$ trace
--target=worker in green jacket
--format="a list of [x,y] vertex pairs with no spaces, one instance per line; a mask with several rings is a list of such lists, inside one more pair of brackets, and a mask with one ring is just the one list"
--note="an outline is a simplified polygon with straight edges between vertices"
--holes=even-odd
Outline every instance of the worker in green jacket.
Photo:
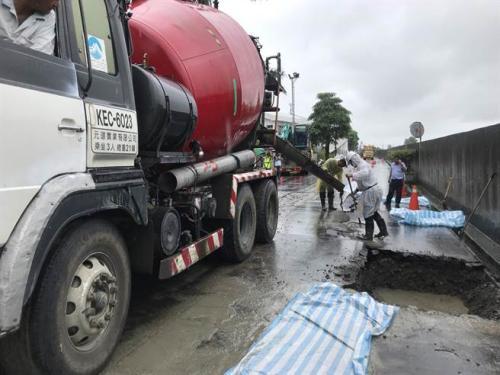
[[270,151],[267,151],[266,155],[265,156],[263,161],[263,165],[264,169],[273,169],[273,157]]
[[[322,209],[324,211],[326,211],[325,201],[326,195],[328,198],[328,206],[329,210],[336,210],[333,203],[334,201],[334,188],[328,184],[324,181],[318,178],[317,183],[317,189],[319,193]],[[340,166],[341,162],[333,158],[328,158],[322,165],[322,169],[332,176],[338,179],[338,180],[342,180],[343,169],[341,165]],[[342,198],[342,192],[341,195]]]

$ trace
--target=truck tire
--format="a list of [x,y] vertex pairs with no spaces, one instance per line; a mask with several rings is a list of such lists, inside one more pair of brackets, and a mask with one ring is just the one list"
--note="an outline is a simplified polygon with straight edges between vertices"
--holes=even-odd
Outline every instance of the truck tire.
[[248,184],[241,184],[238,191],[237,201],[235,207],[235,218],[227,221],[224,227],[224,245],[221,251],[221,255],[226,259],[232,262],[241,262],[250,256],[255,241],[256,225],[257,218],[256,209],[256,204],[252,190]]
[[254,189],[257,212],[257,220],[256,241],[260,243],[269,243],[273,241],[277,229],[279,208],[278,194],[276,185],[273,180],[267,179],[259,182]]
[[117,344],[125,324],[128,310],[130,295],[130,269],[126,246],[122,236],[112,224],[103,220],[92,220],[80,224],[67,233],[53,253],[40,279],[32,306],[29,323],[29,338],[33,358],[43,373],[58,374],[97,374],[105,367]]
[[[0,375],[20,374],[41,375],[40,371],[36,366],[32,357],[28,342],[28,333],[23,320],[23,325],[15,332],[8,335],[0,340]],[[24,314],[23,319],[27,319],[26,314]]]

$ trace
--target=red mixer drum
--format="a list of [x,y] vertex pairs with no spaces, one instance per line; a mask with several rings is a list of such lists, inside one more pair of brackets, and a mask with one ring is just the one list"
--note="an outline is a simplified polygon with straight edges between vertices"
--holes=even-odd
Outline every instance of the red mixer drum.
[[[261,58],[254,43],[240,25],[224,13],[214,8],[185,1],[169,0],[133,0],[133,14],[130,24],[133,43],[133,63],[141,64],[146,53],[148,57],[148,64],[153,67],[158,75],[179,83],[190,91],[195,100],[197,108],[197,124],[194,132],[179,149],[187,150],[191,140],[197,140],[205,153],[205,159],[227,154],[237,146],[254,130],[262,109],[264,90],[264,72]],[[136,92],[136,96],[148,94]]]

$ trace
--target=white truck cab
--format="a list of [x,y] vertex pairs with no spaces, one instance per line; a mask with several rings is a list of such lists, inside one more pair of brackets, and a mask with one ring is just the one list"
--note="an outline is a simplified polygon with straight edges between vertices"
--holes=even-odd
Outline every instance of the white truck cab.
[[[46,358],[61,341],[46,336],[51,331],[37,326],[44,320],[56,320],[57,310],[45,309],[37,299],[49,297],[39,290],[34,296],[35,289],[58,281],[57,275],[46,272],[48,262],[60,262],[52,254],[62,248],[71,248],[75,240],[85,241],[91,231],[100,233],[102,245],[110,244],[114,249],[90,256],[81,250],[87,245],[74,246],[77,274],[85,271],[82,261],[94,266],[93,276],[103,277],[99,285],[87,285],[73,292],[61,306],[70,310],[84,291],[92,289],[99,299],[117,299],[112,303],[124,305],[125,309],[111,308],[108,302],[92,308],[89,321],[82,323],[66,314],[67,330],[80,330],[64,339],[67,349],[62,356],[39,366],[36,370],[51,368],[58,373],[89,373],[100,369],[116,344],[128,303],[128,259],[118,253],[125,245],[115,226],[102,219],[102,215],[116,215],[117,211],[123,212],[127,220],[144,226],[147,222],[145,182],[142,171],[135,166],[138,149],[137,120],[125,34],[120,13],[124,4],[114,1],[86,0],[82,2],[74,0],[60,3],[57,13],[57,41],[54,56],[48,55],[0,39],[0,337],[21,327],[30,337],[45,335],[46,340],[24,342],[26,359],[31,351],[43,352],[39,358]],[[93,348],[102,348],[97,340],[107,340],[108,352],[94,358],[94,363],[78,352],[92,353]],[[112,340],[97,334],[101,325],[118,332]],[[83,222],[77,231],[70,232],[68,226],[98,213],[94,220]],[[28,302],[32,305],[30,314],[39,316],[29,320],[22,319]],[[115,255],[119,261],[104,261]],[[120,315],[117,319],[110,319],[114,312]],[[9,339],[1,342],[11,346]],[[52,326],[52,336],[57,332]]]
[[197,118],[196,100],[187,88],[176,82],[159,76],[147,64],[131,65],[129,57],[131,46],[127,25],[129,0],[67,0],[57,8],[56,44],[54,55],[47,55],[0,39],[0,366],[8,373],[51,374],[97,374],[104,368],[117,344],[126,321],[130,296],[131,272],[138,272],[164,279],[172,277],[217,250],[229,261],[240,262],[250,256],[255,241],[270,243],[276,232],[278,213],[277,185],[274,170],[256,170],[254,150],[246,149],[201,162],[202,150],[196,139],[190,143],[191,151],[180,150],[195,130]]

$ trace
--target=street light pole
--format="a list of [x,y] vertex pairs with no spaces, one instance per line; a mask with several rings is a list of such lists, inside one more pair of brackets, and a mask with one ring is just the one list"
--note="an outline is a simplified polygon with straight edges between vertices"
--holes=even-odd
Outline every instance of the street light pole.
[[300,76],[299,73],[295,72],[293,74],[289,74],[288,76],[291,81],[292,87],[292,106],[291,104],[292,110],[292,128],[295,124],[295,82],[299,77]]

